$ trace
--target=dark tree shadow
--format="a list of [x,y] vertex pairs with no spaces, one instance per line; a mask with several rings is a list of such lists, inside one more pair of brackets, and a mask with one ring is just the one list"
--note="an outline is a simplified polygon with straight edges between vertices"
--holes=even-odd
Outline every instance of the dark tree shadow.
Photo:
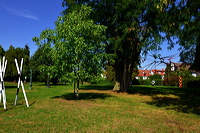
[[10,89],[17,88],[17,84],[16,86],[5,86],[6,89]]
[[[72,86],[72,84],[68,83],[67,83],[63,84],[65,83],[60,83],[54,84],[51,82],[50,81],[49,85],[54,86]],[[37,86],[47,86],[47,83],[42,83],[38,84],[37,82]],[[34,85],[34,82],[33,83]]]
[[59,98],[67,100],[90,100],[101,99],[105,99],[109,97],[114,97],[114,96],[104,93],[80,93],[78,97],[78,99],[76,99],[76,95],[75,97],[74,93],[66,93],[68,94],[64,94],[60,96],[51,97],[54,99],[58,99]]
[[[147,95],[152,97],[152,101],[145,103],[159,107],[165,107],[166,109],[173,110],[180,112],[187,113],[191,113],[195,114],[200,115],[200,88],[185,88],[167,87],[142,87],[136,86],[130,89],[130,91],[131,94],[136,94]],[[170,96],[171,93],[174,96]]]
[[149,86],[133,86],[131,89],[130,88],[128,93],[131,94],[135,94],[139,93],[137,94],[152,96],[160,94],[162,95],[166,95],[170,94],[179,95],[183,94],[188,91],[188,92],[192,90],[187,90],[182,88],[172,87],[161,87],[155,86],[149,87],[151,86],[147,87]]
[[191,97],[187,95],[183,95],[178,98],[164,97],[153,97],[153,101],[149,102],[147,102],[148,104],[157,106],[158,107],[165,107],[166,109],[173,110],[180,112],[187,113],[191,113],[195,114],[200,115],[200,98],[198,97]]
[[113,89],[113,85],[97,85],[93,84],[95,85],[87,85],[81,86],[80,90],[81,89],[82,90],[112,90]]

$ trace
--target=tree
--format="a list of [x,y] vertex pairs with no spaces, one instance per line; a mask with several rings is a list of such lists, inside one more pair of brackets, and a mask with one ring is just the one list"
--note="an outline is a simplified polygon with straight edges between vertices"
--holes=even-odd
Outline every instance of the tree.
[[159,74],[156,74],[149,76],[149,79],[154,80],[158,79],[162,79],[162,76]]
[[115,81],[115,75],[114,68],[110,65],[108,65],[104,68],[106,69],[105,74],[108,81],[113,82]]
[[5,55],[5,51],[1,45],[0,46],[0,58],[1,58]]
[[177,86],[178,84],[178,76],[177,72],[172,71],[171,68],[172,68],[171,64],[167,64],[167,66],[165,70],[164,80],[163,84],[164,82],[164,85],[169,86]]
[[[50,87],[50,78],[53,79],[57,76],[52,72],[51,73],[51,68],[53,64],[53,62],[51,54],[51,49],[49,48],[50,49],[45,49],[45,44],[44,46],[40,46],[36,51],[31,58],[31,66],[30,64],[32,71],[33,69],[33,80],[43,82],[48,86],[46,87]],[[52,83],[56,84],[57,82],[57,80],[53,80],[55,81]]]
[[97,23],[107,26],[106,35],[107,39],[106,44],[106,54],[115,54],[114,63],[108,63],[114,68],[116,85],[113,89],[127,92],[130,84],[132,74],[134,70],[139,64],[139,57],[142,50],[145,52],[152,49],[161,49],[159,45],[163,38],[162,32],[166,31],[167,28],[163,28],[163,25],[167,26],[163,20],[167,20],[167,12],[168,5],[172,3],[166,3],[165,0],[157,1],[143,0],[139,1],[127,0],[103,0],[99,1],[95,0],[72,0],[68,1],[64,0],[63,3],[68,8],[62,13],[67,14],[72,11],[77,9],[79,4],[87,4],[92,7],[93,11],[91,17]]
[[95,24],[93,20],[88,17],[91,11],[90,7],[82,5],[79,5],[76,11],[73,11],[61,17],[58,17],[58,19],[55,23],[56,25],[55,30],[46,30],[42,32],[47,34],[41,34],[39,38],[37,37],[33,38],[38,45],[46,47],[51,49],[50,54],[53,59],[54,65],[54,70],[56,69],[59,74],[67,78],[72,80],[77,83],[77,88],[79,88],[79,81],[83,79],[90,78],[90,76],[96,75],[102,71],[104,59],[107,55],[104,54],[104,50],[105,44],[101,43],[105,40],[104,32],[106,27],[99,24]]
[[[53,57],[53,51],[52,53],[53,48],[52,48],[54,44],[53,42],[54,30],[47,28],[47,29],[41,32],[40,37],[35,37],[34,36],[33,41],[37,43],[35,44],[39,46],[38,53],[36,53],[35,57],[35,63],[38,62],[40,63],[37,68],[38,71],[44,75],[46,79],[45,83],[47,84],[47,88],[51,87],[50,86],[50,79],[56,76],[53,74],[59,69],[56,69],[54,64]],[[39,52],[40,56],[37,55]]]
[[30,55],[29,55],[30,53],[28,45],[25,45],[25,48],[18,48],[20,47],[14,48],[11,44],[9,48],[5,53],[5,56],[8,61],[7,66],[10,66],[6,68],[6,71],[5,80],[11,81],[15,81],[17,79],[17,75],[18,75],[15,63],[15,59],[17,59],[18,63],[21,61],[21,57],[22,58],[24,59],[23,68],[23,79],[24,77],[29,75],[29,61]]
[[14,48],[11,44],[9,48],[6,52],[5,55],[6,59],[8,59],[7,67],[8,66],[10,66],[6,68],[5,80],[12,81],[16,80],[17,72],[14,60],[15,60],[16,56],[15,48]]
[[[30,49],[27,43],[24,47],[25,48],[20,49],[22,50],[22,54],[23,56],[19,58],[18,57],[18,62],[22,60],[21,59],[22,57],[24,61],[23,64],[23,75],[26,77],[30,75],[30,63],[29,65],[30,61]],[[17,53],[19,54],[18,51]]]
[[179,1],[177,0],[176,3],[177,7],[172,10],[172,12],[177,13],[178,19],[175,19],[170,22],[175,23],[179,25],[178,28],[179,29],[173,29],[173,30],[179,39],[179,43],[181,47],[181,51],[180,55],[181,59],[180,60],[185,63],[192,64],[192,65],[191,69],[195,70],[200,71],[200,47],[200,22],[200,1],[198,0],[183,0]]

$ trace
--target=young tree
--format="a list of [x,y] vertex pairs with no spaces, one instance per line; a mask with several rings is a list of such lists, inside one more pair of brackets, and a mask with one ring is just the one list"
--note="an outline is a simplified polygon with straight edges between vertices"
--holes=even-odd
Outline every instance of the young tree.
[[[40,35],[40,37],[34,37],[33,40],[39,47],[39,48],[36,55],[35,60],[37,61],[34,63],[38,62],[40,63],[37,68],[37,70],[41,73],[46,77],[46,79],[45,83],[47,84],[47,88],[51,87],[50,86],[50,79],[54,77],[55,76],[54,74],[57,70],[55,67],[53,59],[53,51],[52,53],[53,48],[52,47],[54,46],[53,39],[54,33],[55,31],[51,29],[47,29],[43,31],[42,31]],[[38,53],[39,51],[40,56],[37,55]]]
[[103,62],[103,58],[105,57],[104,51],[105,45],[101,42],[103,42],[105,38],[104,34],[103,34],[106,28],[107,27],[97,24],[95,24],[92,19],[89,18],[90,13],[92,9],[86,6],[80,5],[79,9],[78,9],[67,14],[63,17],[60,17],[56,23],[56,28],[57,32],[58,42],[61,42],[55,44],[57,58],[58,58],[62,59],[59,61],[65,61],[65,62],[63,67],[64,69],[66,64],[69,71],[69,75],[72,76],[71,78],[78,82],[82,79],[87,78],[88,78],[88,76],[96,75],[98,73],[102,71]]
[[[73,11],[61,17],[55,22],[56,26],[55,30],[50,30],[44,35],[41,34],[39,38],[35,37],[34,40],[37,44],[42,46],[47,45],[46,47],[51,48],[51,51],[49,52],[53,58],[54,65],[56,70],[58,70],[59,75],[66,76],[71,79],[75,82],[77,82],[77,87],[79,87],[79,81],[82,79],[88,78],[93,75],[97,75],[100,72],[102,72],[102,68],[105,56],[104,52],[105,44],[101,43],[105,40],[104,32],[106,27],[99,24],[95,24],[93,20],[89,16],[92,9],[89,6],[79,5],[76,11]],[[42,32],[47,32],[46,30]]]
[[[41,46],[40,46],[31,58],[31,66],[30,64],[32,71],[33,69],[33,80],[42,82],[46,82],[45,83],[49,89],[50,86],[50,80],[55,78],[57,76],[54,73],[53,65],[54,65],[51,53],[51,50],[53,49],[49,48],[44,48],[47,46],[45,45]],[[56,81],[52,83],[56,84],[58,82]]]

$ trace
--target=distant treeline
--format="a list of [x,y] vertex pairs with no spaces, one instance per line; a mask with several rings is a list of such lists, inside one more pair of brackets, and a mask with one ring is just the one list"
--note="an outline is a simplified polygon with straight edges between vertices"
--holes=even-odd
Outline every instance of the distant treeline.
[[[7,66],[4,78],[4,81],[15,82],[17,82],[18,78],[17,67],[16,69],[15,59],[17,59],[18,63],[20,63],[22,58],[23,58],[23,65],[22,76],[21,76],[23,81],[25,81],[29,82],[30,80],[30,76],[31,72],[29,71],[32,71],[32,81],[35,82],[45,82],[46,84],[48,77],[48,73],[44,70],[47,68],[42,68],[40,67],[44,65],[42,64],[47,64],[47,65],[53,61],[48,57],[45,58],[42,54],[41,51],[42,53],[43,48],[38,48],[35,53],[31,56],[30,55],[30,49],[28,45],[25,45],[24,48],[16,47],[18,48],[16,48],[11,45],[7,51],[6,52],[0,44],[0,59],[2,59],[4,55],[8,62],[7,61]],[[52,77],[51,75],[51,80],[55,85],[58,81],[58,80],[57,76]]]
[[27,45],[26,44],[24,48],[18,48],[20,47],[14,48],[11,44],[8,50],[6,52],[0,44],[0,55],[1,61],[4,55],[7,60],[7,65],[4,79],[5,81],[18,82],[16,81],[18,78],[17,79],[18,75],[16,67],[15,60],[16,58],[19,64],[20,63],[22,58],[23,58],[24,61],[23,66],[23,72],[21,73],[23,73],[22,77],[24,81],[25,79],[25,77],[29,77],[30,71],[30,67],[29,63],[30,55],[29,46]]

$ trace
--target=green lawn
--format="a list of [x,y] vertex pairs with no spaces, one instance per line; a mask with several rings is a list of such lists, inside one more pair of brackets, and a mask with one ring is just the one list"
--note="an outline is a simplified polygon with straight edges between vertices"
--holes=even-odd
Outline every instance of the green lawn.
[[28,109],[26,106],[22,91],[20,90],[17,106],[13,106],[15,98],[17,83],[5,83],[6,87],[7,105],[7,110],[2,109],[4,104],[0,103],[0,121],[1,123],[0,132],[76,132],[133,132],[175,132],[200,132],[200,89],[187,89],[170,87],[148,86],[133,86],[129,94],[112,92],[112,86],[106,85],[85,85],[81,87],[79,100],[74,100],[73,93],[73,87],[69,85],[63,85],[51,86],[51,88],[47,88],[42,84],[38,83],[33,84],[33,89],[29,90],[29,84],[25,84],[25,88],[30,106]]

